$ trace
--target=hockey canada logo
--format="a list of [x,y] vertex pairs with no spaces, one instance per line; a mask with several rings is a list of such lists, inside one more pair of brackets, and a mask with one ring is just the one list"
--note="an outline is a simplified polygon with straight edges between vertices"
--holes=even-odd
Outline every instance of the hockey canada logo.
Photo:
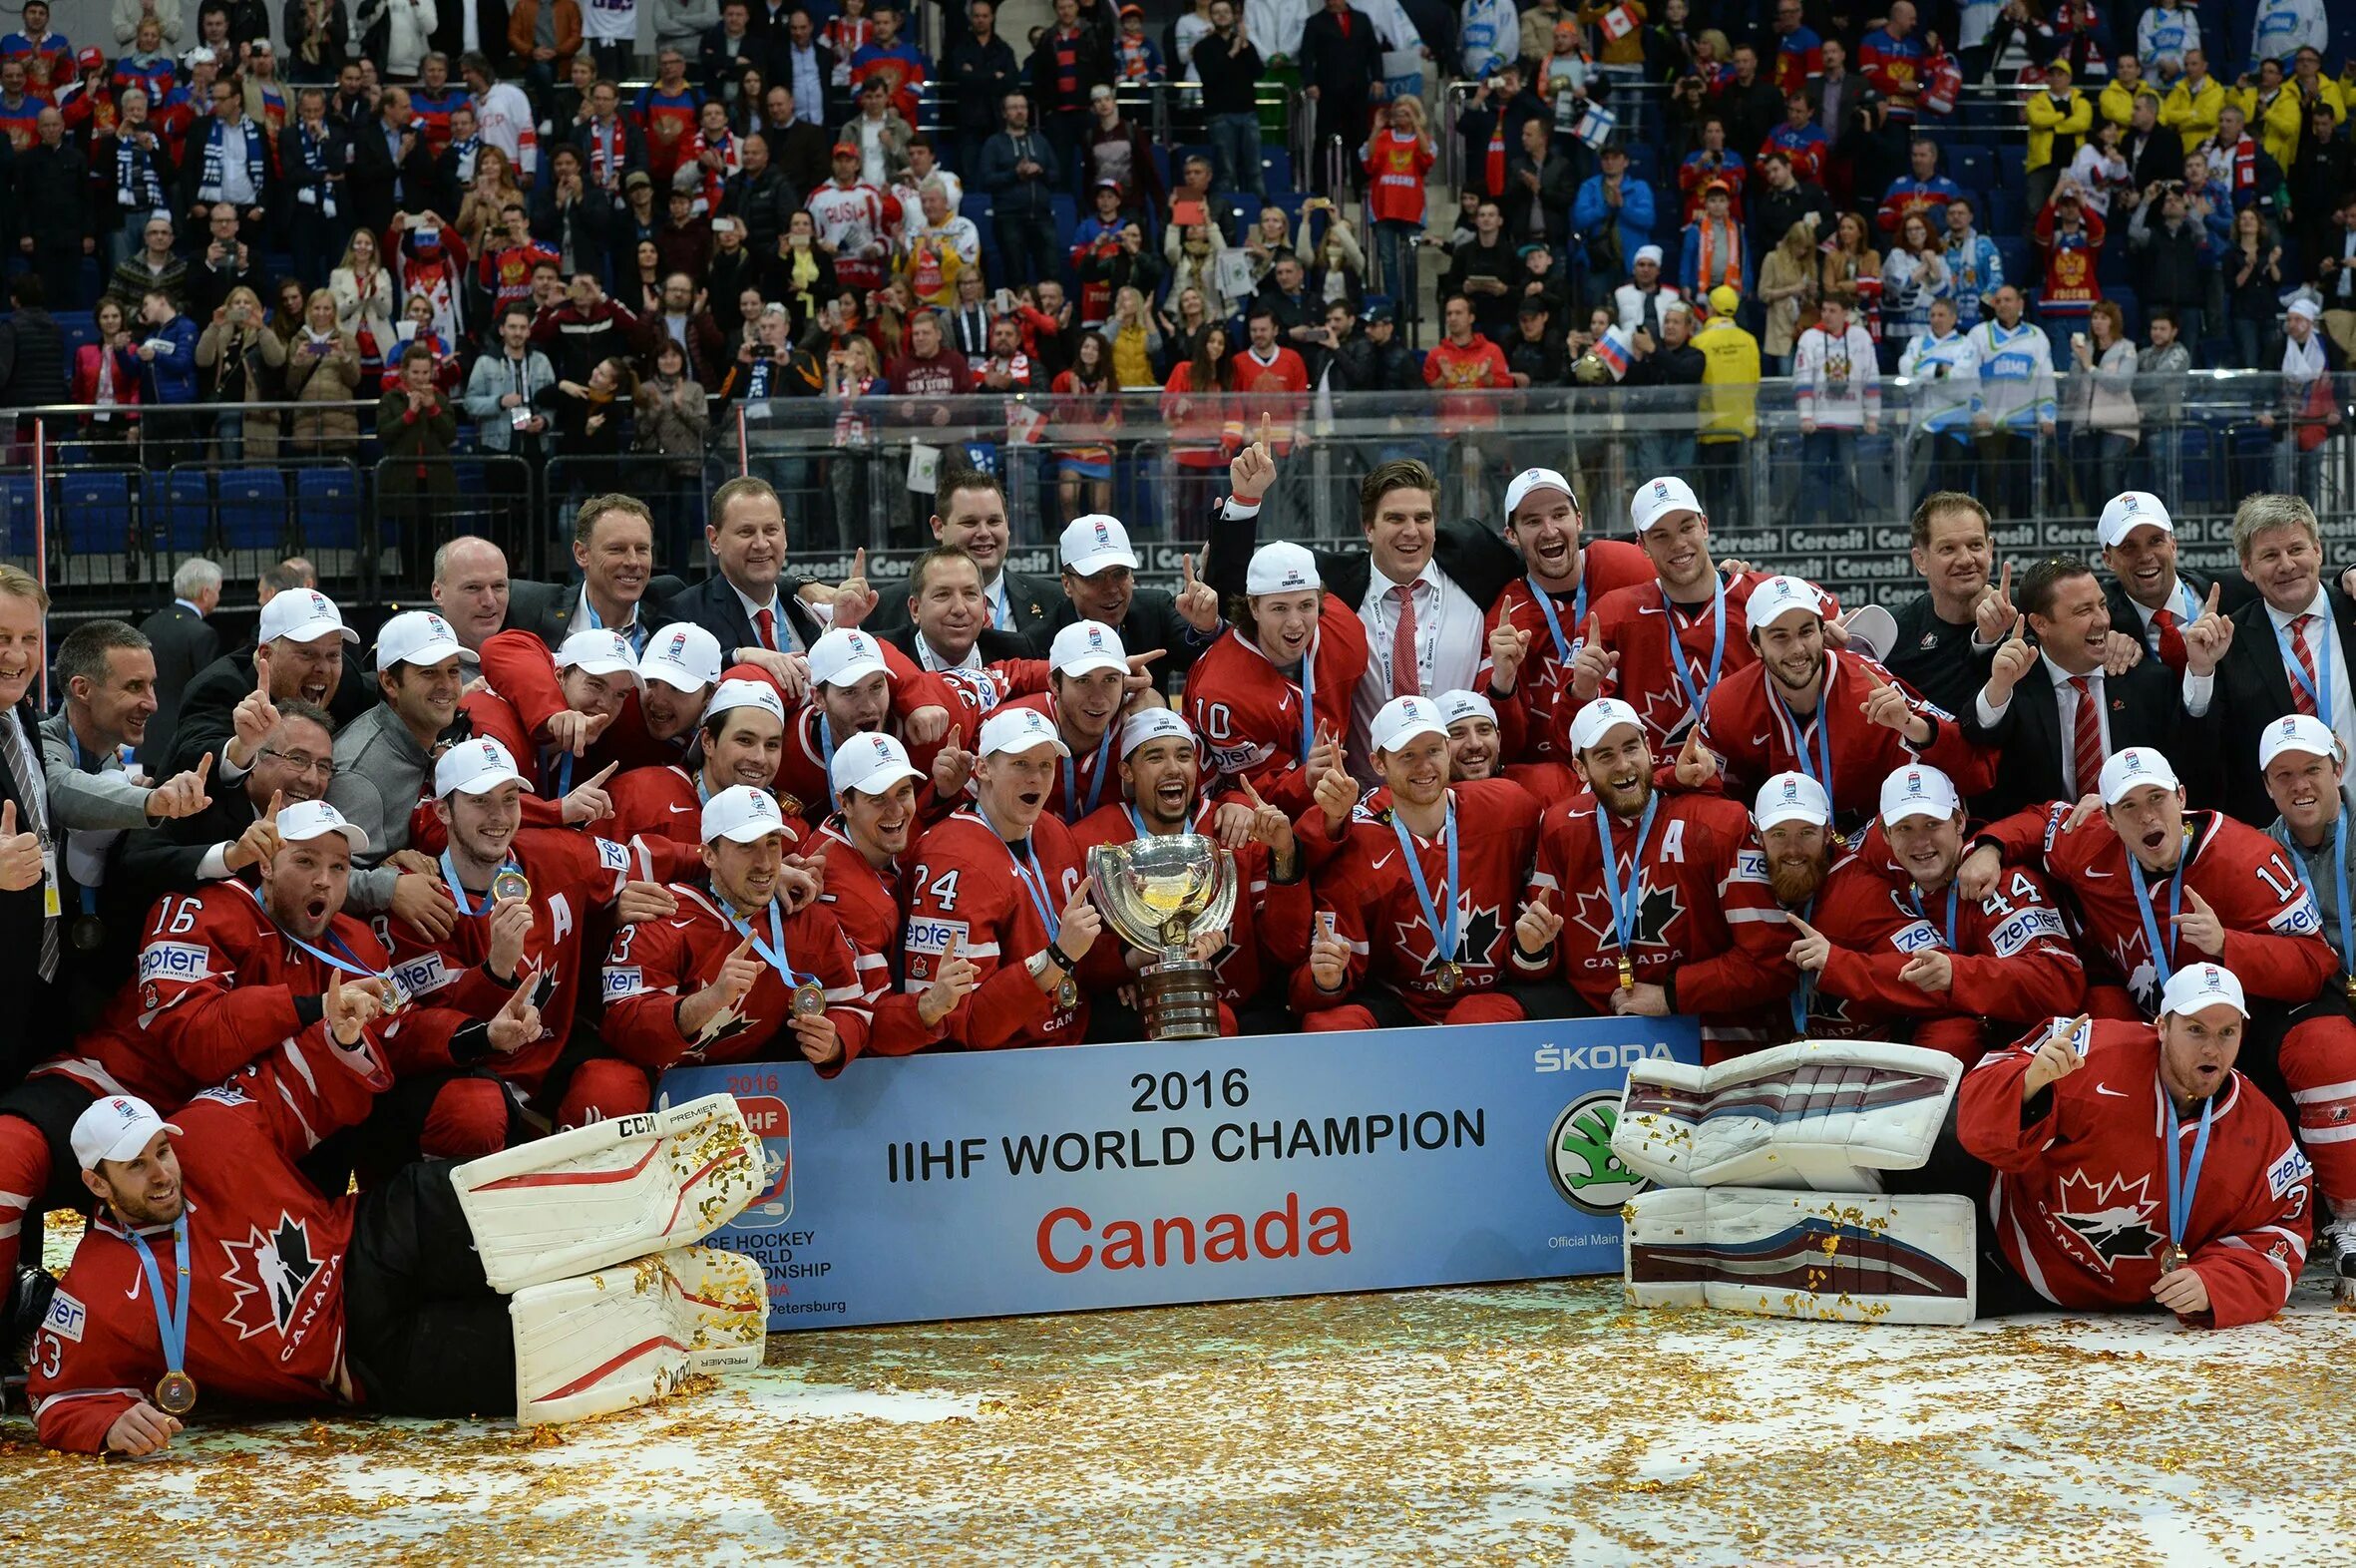
[[316,1308],[314,1285],[323,1282],[331,1262],[316,1256],[306,1222],[283,1212],[268,1234],[251,1226],[245,1242],[222,1241],[228,1267],[223,1277],[235,1296],[223,1319],[242,1341],[271,1330],[281,1338],[296,1337]]
[[2061,1207],[2048,1213],[2059,1244],[2108,1279],[2119,1262],[2153,1257],[2167,1238],[2158,1225],[2158,1202],[2149,1194],[2150,1176],[2139,1177],[2132,1183],[2116,1175],[2100,1183],[2076,1171],[2063,1178],[2060,1191]]
[[1617,1124],[1622,1090],[1601,1088],[1576,1099],[1557,1116],[1548,1135],[1548,1170],[1557,1190],[1566,1201],[1586,1213],[1602,1216],[1614,1215],[1649,1182],[1628,1169],[1611,1150],[1611,1140]]

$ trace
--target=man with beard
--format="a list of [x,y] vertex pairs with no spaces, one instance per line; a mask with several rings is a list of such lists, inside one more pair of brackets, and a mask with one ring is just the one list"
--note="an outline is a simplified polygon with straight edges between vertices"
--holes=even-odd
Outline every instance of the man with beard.
[[184,693],[169,766],[176,772],[189,771],[208,751],[215,756],[214,776],[224,784],[235,782],[251,764],[250,748],[235,735],[234,713],[257,691],[269,702],[300,700],[327,709],[339,727],[361,716],[375,698],[356,667],[343,658],[343,643],[358,641],[333,601],[312,588],[275,593],[262,607],[255,643],[222,656],[197,674]]
[[[1975,743],[1998,751],[1994,779],[1984,805],[2000,815],[2049,799],[2075,800],[2089,794],[2106,761],[2131,746],[2188,755],[2186,714],[2194,687],[2191,668],[2180,682],[2160,660],[2146,660],[2115,675],[2107,664],[2114,642],[2110,609],[2100,584],[2087,564],[2066,556],[2039,562],[2022,578],[2017,598],[2022,614],[1997,649],[1985,682],[1965,713],[1964,732]],[[2212,650],[2228,623],[2212,611],[2186,633],[2191,642]],[[2213,653],[2197,666],[2201,674],[2213,666]],[[2207,761],[2203,776],[2214,776],[2218,764]]]
[[782,754],[787,715],[774,687],[763,679],[730,678],[719,681],[699,724],[700,758],[691,768],[684,762],[657,768],[643,767],[625,771],[613,780],[609,793],[614,808],[609,830],[624,838],[645,834],[669,838],[683,845],[699,845],[701,807],[722,790],[740,784],[768,790],[775,783]]
[[[1542,806],[1586,792],[1587,784],[1569,764],[1556,761],[1507,763],[1503,759],[1514,747],[1506,725],[1512,710],[1503,713],[1478,692],[1458,690],[1440,693],[1436,700],[1448,732],[1451,779],[1459,782],[1500,777],[1517,784]],[[1698,737],[1689,732],[1688,745],[1671,769],[1673,779],[1676,765],[1699,766],[1702,752]]]
[[[965,549],[979,570],[986,608],[986,628],[1025,638],[1032,658],[1052,635],[1052,622],[1064,598],[1056,580],[1008,571],[1005,564],[1010,534],[1002,487],[994,477],[975,470],[944,479],[930,527],[937,545]],[[914,619],[914,577],[910,603],[882,606],[873,620],[860,623],[893,641]],[[986,660],[1012,655],[983,653]]]
[[1884,661],[1890,672],[1949,714],[1967,713],[1998,645],[2017,618],[2011,599],[2011,574],[2008,566],[2001,587],[1991,584],[1993,544],[1987,511],[1973,496],[1958,491],[1939,491],[1925,497],[1912,516],[1910,558],[1915,572],[1925,583],[1925,591],[1898,610],[1896,638]]
[[606,1117],[640,1113],[652,1102],[654,1080],[673,1065],[777,1059],[792,1052],[830,1078],[866,1046],[872,1018],[851,946],[831,912],[815,907],[816,888],[787,876],[785,822],[768,792],[734,785],[713,798],[701,811],[702,857],[710,889],[674,886],[680,919],[649,920],[620,930],[606,956],[602,986],[606,1002],[599,1035],[608,1053],[584,1064],[576,1080],[593,1082],[596,1104]]
[[922,991],[961,954],[979,973],[948,1023],[946,1038],[970,1049],[1079,1043],[1087,1028],[1089,1006],[1076,976],[1103,930],[1076,847],[1062,821],[1047,809],[1059,762],[1069,762],[1069,750],[1045,714],[1007,705],[984,722],[978,739],[974,802],[929,829],[911,852],[916,863],[908,875],[908,918],[903,942],[904,989]]
[[[1564,981],[1598,1014],[1661,1016],[1679,1012],[1699,1014],[1706,1058],[1715,1063],[1765,1043],[1772,1020],[1765,1004],[1792,983],[1765,864],[1742,806],[1717,794],[1656,789],[1654,756],[1645,726],[1630,703],[1604,697],[1583,707],[1568,734],[1570,763],[1593,793],[1591,799],[1560,799],[1545,809],[1526,898],[1512,934],[1515,970],[1527,979],[1549,976]],[[1693,787],[1707,781],[1708,769],[1698,762],[1682,781]]]
[[386,620],[377,642],[377,679],[383,703],[344,727],[335,742],[336,773],[326,797],[381,855],[408,847],[410,812],[427,791],[437,749],[448,737],[466,680],[466,654],[446,620],[432,611],[405,611]]
[[953,953],[935,966],[931,982],[918,991],[903,990],[897,970],[908,913],[902,899],[902,860],[920,824],[919,791],[926,777],[914,767],[900,741],[883,733],[855,736],[835,753],[829,775],[840,809],[814,835],[824,880],[818,901],[832,912],[851,944],[873,1023],[867,1045],[869,1055],[905,1055],[941,1041],[949,1017],[978,981],[980,972],[969,957]]
[[[1097,845],[1127,843],[1150,837],[1197,834],[1220,839],[1234,856],[1238,897],[1226,931],[1199,950],[1216,971],[1222,1035],[1287,1033],[1292,1026],[1279,978],[1304,961],[1312,895],[1290,817],[1261,797],[1247,777],[1240,782],[1243,803],[1218,804],[1200,795],[1199,747],[1194,733],[1179,715],[1156,706],[1132,713],[1121,725],[1123,799],[1105,805],[1074,826],[1073,839],[1082,858]],[[1141,968],[1158,961],[1158,955],[1110,939],[1099,943],[1081,979],[1098,999],[1092,1011],[1090,1039],[1132,1040],[1144,1038],[1141,1008],[1130,1003]],[[1239,844],[1221,821],[1232,812],[1242,816],[1249,837]],[[1126,991],[1118,1005],[1102,999]]]
[[1503,990],[1508,924],[1538,832],[1538,807],[1520,787],[1497,779],[1450,786],[1447,733],[1432,699],[1408,695],[1384,704],[1372,729],[1374,765],[1381,785],[1352,806],[1356,792],[1339,766],[1328,769],[1318,793],[1324,838],[1341,844],[1317,871],[1314,925],[1307,966],[1293,972],[1290,999],[1307,1030],[1352,1030],[1415,1023],[1515,1021],[1526,1015],[1517,999]]
[[[2115,578],[2106,595],[2112,625],[2141,636],[2147,651],[2179,675],[2184,671],[2187,656],[2182,632],[2200,616],[2202,602],[2211,585],[2205,577],[2177,568],[2177,545],[2170,516],[2159,498],[2151,493],[2128,491],[2109,500],[2097,525],[2103,563]],[[2230,614],[2251,597],[2249,583],[2231,584],[2219,579],[2220,602]]]
[[1301,545],[1279,541],[1255,550],[1245,576],[1247,623],[1232,625],[1197,662],[1187,677],[1184,706],[1196,733],[1208,739],[1207,761],[1215,782],[1247,781],[1277,807],[1295,818],[1312,809],[1317,781],[1341,759],[1337,736],[1345,734],[1369,657],[1365,625],[1340,596],[1324,591],[1314,554]]
[[1162,650],[1155,684],[1166,693],[1176,693],[1199,654],[1210,646],[1224,626],[1218,593],[1196,579],[1197,565],[1191,557],[1182,559],[1185,590],[1175,596],[1166,589],[1137,588],[1133,578],[1138,562],[1123,524],[1106,514],[1092,514],[1072,520],[1059,537],[1063,601],[1048,618],[1048,630],[1055,635],[1083,620],[1114,628],[1125,645]]
[[525,1106],[556,1128],[579,1126],[609,1112],[561,1058],[580,1002],[587,929],[607,909],[618,925],[669,918],[676,902],[662,884],[693,867],[692,852],[666,840],[620,843],[568,830],[524,827],[525,780],[499,741],[477,737],[451,746],[435,764],[433,812],[444,829],[438,867],[459,914],[451,935],[429,943],[402,926],[380,930],[406,995],[479,1018],[495,1016],[522,988],[538,1012],[541,1029],[498,1043],[470,1033],[391,1038],[385,1052],[397,1082],[377,1103],[360,1135],[357,1152],[363,1175],[379,1177],[417,1157],[468,1159],[503,1148],[526,1134]]
[[1953,878],[1962,858],[1966,819],[1952,779],[1925,763],[1900,767],[1883,782],[1878,817],[1856,849],[1830,868],[1807,913],[1793,917],[1792,961],[1810,980],[1820,1017],[1799,1030],[1808,1037],[1842,1034],[1897,1039],[1948,1052],[1971,1066],[1992,1044],[1985,1025],[2004,1025],[2007,1037],[2028,1023],[2071,1012],[2084,1001],[2085,976],[2063,916],[2040,879],[2025,867],[2010,868],[2001,887],[1979,900],[1961,900]]
[[1076,824],[1109,801],[1117,804],[1120,790],[1114,754],[1128,692],[1129,658],[1118,633],[1109,624],[1086,619],[1062,627],[1050,647],[1048,689],[1041,694],[1009,700],[998,711],[1034,710],[1049,720],[1058,738],[1062,760],[1048,784],[1047,810],[1067,827]]
[[[1568,725],[1556,716],[1588,618],[1589,605],[1617,588],[1642,585],[1654,575],[1643,550],[1620,540],[1582,544],[1583,517],[1568,480],[1554,469],[1530,468],[1517,475],[1506,488],[1506,539],[1519,552],[1527,572],[1507,585],[1486,611],[1492,670],[1487,690],[1492,702],[1520,710],[1521,731],[1527,738],[1515,756],[1534,761],[1560,760],[1557,741]],[[1508,663],[1502,632],[1518,652],[1502,679],[1496,671]]]
[[1708,700],[1706,729],[1732,787],[1748,789],[1771,774],[1797,769],[1821,786],[1830,799],[1835,823],[1854,822],[1872,812],[1882,781],[1895,766],[1925,761],[1958,777],[1966,794],[1986,788],[1993,777],[1993,757],[1969,744],[1953,718],[1890,680],[1868,657],[1826,646],[1821,590],[1796,577],[1769,578],[1752,593],[1747,605],[1748,639],[1757,659],[1723,678]]
[[[1754,591],[1769,579],[1757,573],[1723,579],[1710,557],[1708,520],[1692,488],[1682,479],[1663,477],[1645,482],[1630,504],[1639,544],[1654,567],[1655,581],[1614,590],[1597,601],[1580,648],[1571,661],[1569,696],[1556,704],[1557,721],[1566,728],[1581,706],[1603,693],[1623,697],[1642,715],[1652,748],[1660,751],[1690,723],[1704,722],[1719,680],[1757,660],[1745,627],[1745,609]],[[1827,614],[1838,611],[1829,601],[1822,606]]]
[[2312,1174],[2277,1110],[2234,1068],[2249,1017],[2242,984],[2223,965],[2198,962],[2172,974],[2160,997],[2158,1023],[2058,1018],[1966,1073],[1957,1093],[1956,1129],[1964,1149],[1994,1168],[1981,1247],[1982,1312],[2162,1308],[2189,1326],[2221,1328],[2262,1321],[2280,1310],[2305,1263],[2311,1224]]

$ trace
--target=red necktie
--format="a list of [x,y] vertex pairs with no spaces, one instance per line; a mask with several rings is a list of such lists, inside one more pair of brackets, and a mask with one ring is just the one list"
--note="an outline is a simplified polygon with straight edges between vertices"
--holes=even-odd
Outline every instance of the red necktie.
[[2170,671],[2180,675],[2185,668],[2186,652],[2180,629],[2180,617],[2170,609],[2163,608],[2155,612],[2154,621],[2159,629],[2157,655]]
[[1346,42],[1351,37],[1350,13],[1346,11],[1339,14],[1339,22],[1342,35]]
[[758,636],[763,647],[773,651],[777,649],[774,609],[770,607],[763,607],[755,612],[755,620]]
[[1393,697],[1421,694],[1416,651],[1416,621],[1411,586],[1395,586],[1389,592],[1397,607],[1391,654],[1391,693]]
[[2318,714],[2314,695],[2317,685],[2317,674],[2314,656],[2308,645],[2306,627],[2318,617],[2310,613],[2301,613],[2291,622],[2291,643],[2305,680],[2303,685],[2294,679],[2292,695],[2294,703],[2300,713],[2325,718],[2328,723],[2328,716]]
[[2070,683],[2078,692],[2076,712],[2073,757],[2075,793],[2082,796],[2097,789],[2105,757],[2097,702],[2089,676],[2071,676]]

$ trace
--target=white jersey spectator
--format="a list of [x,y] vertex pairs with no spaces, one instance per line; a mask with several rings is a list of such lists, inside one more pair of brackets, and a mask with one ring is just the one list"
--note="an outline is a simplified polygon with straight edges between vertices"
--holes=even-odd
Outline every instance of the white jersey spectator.
[[2199,23],[2188,4],[2162,5],[2147,10],[2137,27],[2137,54],[2147,72],[2170,83],[2181,74],[2186,50],[2203,48]]
[[510,82],[493,82],[474,98],[479,132],[485,144],[499,148],[506,155],[522,182],[530,183],[538,173],[538,133],[532,106],[522,89]]
[[2320,54],[2327,52],[2330,31],[2324,0],[2259,0],[2253,27],[2253,59],[2275,58],[2288,68],[2300,49],[2312,47]]
[[2027,429],[2040,424],[2052,424],[2056,418],[2056,383],[2049,339],[2043,328],[2024,319],[2009,329],[1996,319],[1979,322],[1969,334],[1979,359],[1982,409],[2000,427]]
[[1797,341],[1792,370],[1793,391],[1799,417],[1827,429],[1859,429],[1868,416],[1878,417],[1881,395],[1876,347],[1867,329],[1851,320],[1839,334],[1828,333],[1822,326],[1808,328]]
[[1930,327],[1907,341],[1897,372],[1914,383],[1910,399],[1917,425],[1935,431],[1968,431],[1971,419],[1981,406],[1978,350],[1968,332],[1952,331],[1942,338]]
[[1481,80],[1518,53],[1519,13],[1509,0],[1466,0],[1461,9],[1459,31],[1462,67],[1466,77]]

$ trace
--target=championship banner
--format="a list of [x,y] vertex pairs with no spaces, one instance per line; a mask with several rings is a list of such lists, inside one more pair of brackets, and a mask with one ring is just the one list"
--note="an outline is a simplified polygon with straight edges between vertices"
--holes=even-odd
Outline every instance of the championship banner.
[[660,1083],[666,1104],[731,1092],[766,1148],[770,1187],[709,1243],[754,1257],[767,1274],[773,1331],[1618,1273],[1622,1266],[1621,1206],[1645,1185],[1613,1160],[1609,1145],[1628,1068],[1643,1059],[1701,1060],[1692,1019],[1613,1018],[859,1059],[828,1083],[797,1062],[674,1069]]

